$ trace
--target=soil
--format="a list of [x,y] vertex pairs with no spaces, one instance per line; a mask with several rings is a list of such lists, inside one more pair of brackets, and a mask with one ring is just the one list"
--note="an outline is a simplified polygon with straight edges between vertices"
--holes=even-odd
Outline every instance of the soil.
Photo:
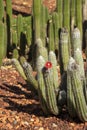
[[[78,119],[72,119],[69,115],[66,108],[63,110],[60,115],[56,116],[51,115],[49,116],[45,116],[41,108],[40,103],[38,97],[38,95],[31,91],[29,86],[27,84],[19,74],[13,66],[8,64],[9,65],[5,64],[0,69],[0,130],[87,130],[87,122],[85,123],[80,122]],[[19,13],[22,13],[31,14],[32,4],[32,0],[19,0],[21,1],[16,0],[12,0],[12,6],[13,10]],[[47,0],[49,1],[44,0],[43,3],[48,7],[49,11],[53,11],[55,8],[55,0]]]

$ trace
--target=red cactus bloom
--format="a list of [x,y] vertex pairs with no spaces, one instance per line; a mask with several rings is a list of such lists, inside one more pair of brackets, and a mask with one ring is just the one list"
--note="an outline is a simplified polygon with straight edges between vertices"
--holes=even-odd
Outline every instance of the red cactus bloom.
[[48,69],[52,68],[52,63],[48,61],[47,63],[46,61],[45,68]]

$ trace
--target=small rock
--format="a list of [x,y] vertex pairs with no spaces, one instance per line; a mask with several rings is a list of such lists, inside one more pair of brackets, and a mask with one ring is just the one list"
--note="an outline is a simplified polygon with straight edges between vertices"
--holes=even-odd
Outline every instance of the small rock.
[[37,130],[45,130],[43,129],[45,128],[41,127]]
[[52,126],[53,127],[57,127],[57,124],[53,123]]

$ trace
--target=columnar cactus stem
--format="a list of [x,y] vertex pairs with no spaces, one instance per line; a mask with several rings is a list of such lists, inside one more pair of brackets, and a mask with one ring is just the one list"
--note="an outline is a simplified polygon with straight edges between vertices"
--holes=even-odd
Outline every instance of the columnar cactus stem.
[[45,61],[43,57],[41,56],[39,56],[37,60],[37,72],[38,86],[38,90],[39,98],[42,109],[45,114],[51,113],[50,112],[48,109],[48,103],[46,93],[46,89],[43,76],[43,70],[45,63]]
[[41,7],[41,18],[40,16],[41,20],[40,18],[41,23],[40,28],[41,32],[40,30],[40,36],[43,43],[43,46],[46,46],[46,39],[47,33],[46,35],[47,28],[47,24],[48,18],[49,16],[47,7],[42,4]]
[[78,47],[74,53],[74,58],[76,62],[79,66],[80,72],[80,74],[83,80],[85,78],[84,65],[82,54],[82,52]]
[[35,36],[34,37],[36,42],[36,39],[40,37],[40,28],[41,20],[40,22],[41,10],[41,0],[33,0],[33,13],[32,11],[33,15],[33,29]]
[[59,16],[57,12],[54,12],[52,15],[53,24],[54,32],[54,38],[55,46],[55,50],[57,50],[58,52],[59,48],[59,32],[58,34],[59,28]]
[[82,39],[82,0],[78,0],[80,1],[76,0],[76,24],[79,29],[81,33],[81,41]]
[[59,51],[60,55],[60,63],[62,65],[60,65],[62,73],[61,71],[62,74],[64,71],[67,71],[67,67],[69,59],[69,45],[68,44],[69,40],[69,36],[68,32],[64,27],[61,31],[60,36],[60,53]]
[[53,76],[52,79],[53,77],[55,92],[58,88],[59,84],[58,77],[57,64],[56,56],[54,52],[52,51],[50,51],[49,54],[49,60],[52,64],[53,74]]
[[75,8],[76,4],[75,6],[75,0],[71,0],[70,6],[71,10],[70,8],[70,13],[71,25],[71,32],[73,30],[75,25],[76,25],[76,13]]
[[63,3],[63,8],[64,6],[63,11],[63,27],[67,28],[69,32],[70,30],[70,0],[65,0],[67,1],[64,0]]
[[49,41],[48,46],[48,50],[50,51],[52,51],[50,50],[55,51],[55,47],[54,36],[54,32],[53,23],[52,19],[49,20],[49,24],[48,27],[49,25],[48,29]]
[[33,74],[32,66],[28,63],[24,57],[20,57],[20,62],[23,68],[25,75],[26,75],[28,84],[32,85],[31,86],[30,89],[34,91],[37,91],[38,87],[38,84]]
[[62,28],[63,26],[63,0],[56,0],[56,12],[58,13],[59,17],[59,28]]
[[54,80],[52,79],[53,75],[53,72],[51,63],[47,62],[49,63],[46,63],[45,67],[43,72],[45,85],[46,89],[47,99],[48,103],[48,107],[52,114],[57,115],[59,114],[59,109],[57,105],[57,101],[56,96],[54,85]]
[[[84,87],[82,83],[80,73],[79,68],[75,61],[73,59],[72,63],[71,61],[68,67],[68,72],[70,73],[66,73],[70,75],[68,75],[71,79],[71,86],[75,102],[75,107],[74,107],[76,111],[76,113],[80,120],[84,122],[87,121],[87,106],[85,98],[84,91],[83,87]],[[72,103],[72,99],[70,102]],[[69,86],[68,87],[69,89]]]
[[14,58],[11,60],[13,65],[14,65],[16,69],[24,80],[28,80],[27,79],[24,72],[22,67],[20,63],[17,59]]
[[4,35],[4,23],[3,25],[2,21],[0,21],[0,67],[2,65],[2,61],[4,57],[5,52],[5,48]]
[[4,5],[3,0],[0,0],[0,21],[3,21],[4,15]]
[[78,47],[81,51],[82,49],[82,44],[81,39],[80,32],[78,28],[74,28],[74,30],[72,32],[72,53],[74,53],[74,50],[75,52]]

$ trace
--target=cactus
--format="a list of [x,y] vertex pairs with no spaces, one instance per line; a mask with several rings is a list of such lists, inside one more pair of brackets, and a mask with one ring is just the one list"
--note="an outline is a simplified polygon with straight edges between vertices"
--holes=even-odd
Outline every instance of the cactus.
[[63,27],[67,28],[69,32],[70,30],[70,0],[65,0],[67,1],[64,0],[63,3],[63,8],[64,6],[63,13]]
[[32,85],[31,86],[30,89],[36,92],[37,92],[38,86],[38,84],[33,74],[32,66],[29,64],[23,56],[20,57],[20,62],[23,68],[25,75],[26,75],[28,84]]
[[48,53],[46,48],[44,47],[43,46],[42,40],[39,38],[35,40],[37,41],[36,42],[34,47],[34,51],[33,54],[34,52],[33,57],[33,66],[35,70],[36,68],[36,63],[37,59],[40,55],[44,57],[45,61],[49,60],[48,59]]
[[28,80],[27,79],[24,72],[22,67],[19,61],[15,58],[14,58],[11,60],[13,65],[14,65],[16,69],[24,80]]
[[12,43],[16,48],[17,46],[18,40],[17,35],[17,31],[13,30],[12,31]]
[[5,48],[3,47],[5,47],[4,36],[4,25],[0,20],[0,67],[2,65],[2,61],[4,57],[5,52]]
[[39,56],[37,60],[37,74],[38,86],[38,90],[39,98],[42,109],[45,114],[49,114],[50,112],[48,109],[48,103],[46,93],[46,89],[44,80],[43,75],[43,70],[45,63],[45,61],[43,57],[41,56]]
[[52,64],[53,73],[53,77],[52,77],[54,82],[54,86],[55,92],[57,90],[59,86],[58,75],[57,66],[57,62],[55,54],[53,51],[50,51],[49,54],[49,60]]
[[69,59],[69,49],[68,45],[69,37],[68,32],[64,27],[61,31],[60,36],[60,53],[59,51],[60,55],[59,53],[60,57],[60,62],[61,66],[60,64],[61,69],[61,73],[64,73],[62,72],[67,71],[67,67]]
[[18,44],[18,45],[20,49],[22,38],[23,28],[23,24],[22,19],[23,21],[22,16],[20,13],[17,18],[17,32]]
[[70,7],[71,5],[70,13],[71,25],[71,32],[73,30],[75,25],[76,25],[76,13],[75,8],[76,4],[75,6],[75,0],[71,0]]
[[59,114],[59,107],[57,105],[57,101],[56,96],[55,89],[54,85],[55,87],[54,82],[53,78],[52,80],[53,74],[52,63],[50,62],[46,62],[45,67],[43,71],[44,80],[46,89],[47,99],[48,103],[48,107],[52,114],[57,115]]
[[[7,43],[8,43],[7,47],[7,51],[10,52],[11,51],[12,39],[12,19],[13,21],[12,14],[12,1],[10,0],[6,0],[6,16],[7,30]],[[8,55],[9,57],[9,54]]]
[[83,80],[85,78],[84,65],[83,61],[82,52],[78,47],[74,53],[74,58],[76,62],[79,66],[80,74]]
[[13,49],[13,53],[12,57],[18,59],[19,58],[19,54],[17,49],[15,49],[17,48]]
[[40,18],[41,23],[40,28],[41,32],[40,30],[40,36],[43,43],[43,46],[46,46],[46,39],[47,33],[46,35],[47,27],[48,16],[49,17],[47,6],[46,8],[43,4],[41,7],[41,18],[40,16],[41,20]]
[[59,33],[58,35],[59,27],[59,16],[57,12],[54,12],[52,15],[53,24],[54,32],[54,38],[55,46],[55,50],[57,50],[58,52],[59,48]]
[[68,66],[67,75],[67,103],[68,111],[71,117],[76,117],[77,116],[76,112],[76,108],[75,99],[72,87],[73,81],[72,82],[72,77],[70,76],[71,74],[69,70],[71,66],[75,61],[72,57],[70,57]]
[[41,0],[36,0],[38,1],[34,0],[33,1],[33,7],[32,11],[33,15],[33,29],[35,37],[34,35],[35,42],[36,40],[36,39],[40,37],[40,25],[41,23],[40,19],[41,13]]
[[[82,0],[78,0],[80,1],[76,0],[76,4],[75,2],[76,6],[76,25],[80,31],[81,33],[81,41],[82,39]],[[78,11],[78,9],[79,9],[79,10]]]
[[59,28],[62,28],[63,26],[63,0],[56,0],[56,12],[58,13],[59,17]]
[[82,46],[80,33],[79,29],[77,27],[73,29],[75,30],[72,31],[72,54],[74,54],[74,50],[75,52],[78,47],[81,51],[82,50]]
[[[72,84],[71,85],[72,90],[75,102],[75,109],[76,113],[80,120],[84,122],[87,121],[87,106],[85,98],[83,89],[83,85],[81,79],[79,68],[75,61],[73,61],[69,64],[68,68],[69,76],[71,79]],[[73,102],[71,101],[70,101],[71,103]]]
[[48,34],[49,40],[48,47],[48,51],[52,51],[50,50],[55,51],[54,36],[54,32],[53,23],[52,19],[50,19],[48,25],[49,26],[48,29]]
[[0,0],[0,21],[1,21],[5,20],[3,19],[4,17],[4,5],[3,0]]

